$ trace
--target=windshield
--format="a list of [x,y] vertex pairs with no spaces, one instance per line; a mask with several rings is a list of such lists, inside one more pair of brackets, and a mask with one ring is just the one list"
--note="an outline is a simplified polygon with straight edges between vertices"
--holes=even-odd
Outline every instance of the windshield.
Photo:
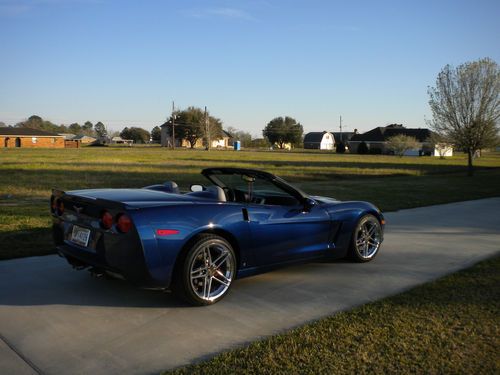
[[260,204],[277,205],[295,205],[299,203],[297,199],[284,189],[276,184],[269,180],[252,174],[238,173],[227,173],[212,171],[208,178],[213,182],[224,189],[226,193],[235,198],[231,200],[239,202],[248,202]]

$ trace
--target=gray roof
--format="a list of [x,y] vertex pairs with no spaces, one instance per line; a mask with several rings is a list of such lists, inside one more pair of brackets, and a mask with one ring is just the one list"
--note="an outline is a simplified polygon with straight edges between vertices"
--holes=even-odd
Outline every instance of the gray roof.
[[97,139],[94,137],[81,134],[76,136],[72,139],[75,140],[80,140],[85,138],[89,138],[95,140]]
[[41,130],[24,127],[0,127],[0,135],[5,136],[32,136],[30,137],[38,136],[42,136],[61,137],[60,135],[53,133]]
[[352,137],[350,141],[355,141],[362,142],[360,141],[371,142],[385,142],[389,138],[394,136],[403,134],[409,136],[416,138],[420,142],[424,142],[430,137],[432,133],[429,129],[417,128],[405,128],[404,126],[395,124],[384,127],[378,127],[371,130],[362,134],[357,134]]
[[310,132],[305,135],[304,139],[304,143],[321,143],[322,140],[324,135],[329,132],[324,131],[322,132]]
[[333,135],[336,141],[340,142],[344,142],[348,141],[352,138],[355,133],[353,132],[331,132]]

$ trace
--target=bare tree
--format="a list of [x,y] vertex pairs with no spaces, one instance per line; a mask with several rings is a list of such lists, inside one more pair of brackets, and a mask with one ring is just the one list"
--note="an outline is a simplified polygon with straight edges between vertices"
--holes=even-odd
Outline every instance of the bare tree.
[[402,157],[408,150],[415,149],[419,148],[420,144],[416,139],[416,138],[402,134],[398,134],[387,139],[387,148],[393,151],[395,155]]
[[476,151],[492,146],[497,142],[498,124],[500,117],[500,72],[497,63],[488,58],[466,63],[454,68],[447,64],[438,75],[435,87],[429,87],[428,91],[430,98],[429,102],[433,116],[430,126],[444,139],[467,152],[468,156],[468,175],[473,176],[473,157]]

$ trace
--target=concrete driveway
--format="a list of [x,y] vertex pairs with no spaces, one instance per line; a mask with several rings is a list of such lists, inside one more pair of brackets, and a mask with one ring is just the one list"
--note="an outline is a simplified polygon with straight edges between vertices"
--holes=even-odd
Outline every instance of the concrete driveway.
[[353,264],[341,261],[297,266],[237,281],[232,291],[221,303],[208,307],[194,308],[180,304],[168,293],[139,290],[119,281],[92,278],[87,271],[76,272],[57,256],[38,257],[0,262],[0,374],[42,373],[49,374],[84,374],[107,373],[147,374],[193,362],[221,351],[346,309],[391,295],[468,266],[500,252],[500,198],[480,200],[400,211],[386,214],[388,223],[385,241],[381,252],[373,262],[366,264]]

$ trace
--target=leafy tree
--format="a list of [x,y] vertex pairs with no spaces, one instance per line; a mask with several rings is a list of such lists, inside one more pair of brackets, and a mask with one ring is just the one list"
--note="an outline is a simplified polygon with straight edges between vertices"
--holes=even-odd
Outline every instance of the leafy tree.
[[108,136],[107,131],[105,126],[102,122],[98,121],[94,126],[94,131],[96,135],[100,138],[103,138]]
[[387,139],[387,148],[393,151],[395,155],[402,157],[408,151],[412,149],[419,148],[420,144],[416,139],[416,138],[402,134],[398,134]]
[[270,121],[264,129],[263,132],[264,137],[268,139],[271,144],[277,144],[280,149],[283,149],[288,142],[293,144],[300,143],[302,139],[303,129],[302,125],[294,119],[290,117],[286,116],[287,117],[277,117]]
[[[194,148],[198,140],[203,138],[205,142],[208,147],[207,141],[208,137],[212,140],[222,136],[222,122],[220,119],[210,116],[207,112],[207,120],[205,118],[205,113],[202,109],[191,106],[185,110],[176,112],[175,127],[175,134],[176,138],[186,139],[190,144],[191,148]],[[208,121],[208,128],[206,122]],[[168,120],[171,122],[172,119]]]
[[498,141],[498,121],[500,117],[500,71],[497,63],[488,58],[466,63],[454,68],[447,64],[438,75],[435,87],[429,87],[428,92],[430,97],[429,104],[434,117],[429,126],[449,143],[451,143],[467,152],[468,156],[468,175],[472,176],[474,171],[473,164],[473,157],[476,151],[492,146]]
[[232,136],[233,140],[242,142],[241,143],[242,147],[251,147],[252,145],[252,136],[250,133],[240,130],[237,129],[233,127],[229,127],[225,130]]
[[88,136],[93,136],[95,135],[92,122],[88,121],[86,121],[81,127],[81,133]]
[[16,127],[25,127],[42,130],[49,132],[56,133],[60,133],[67,132],[67,127],[63,125],[57,125],[47,120],[43,120],[40,116],[36,115],[32,115],[25,121],[20,122],[16,124]]
[[150,134],[147,130],[137,127],[126,127],[121,131],[120,136],[124,139],[132,140],[136,143],[148,143],[150,138]]
[[28,127],[34,129],[41,129],[43,126],[43,119],[39,116],[37,115],[33,115],[29,117],[27,121],[23,122],[23,126]]
[[151,137],[153,142],[156,143],[161,143],[161,129],[159,126],[155,126],[152,130],[151,133]]
[[81,133],[82,131],[82,126],[77,123],[73,123],[69,125],[68,130],[69,132],[74,134],[77,135]]

